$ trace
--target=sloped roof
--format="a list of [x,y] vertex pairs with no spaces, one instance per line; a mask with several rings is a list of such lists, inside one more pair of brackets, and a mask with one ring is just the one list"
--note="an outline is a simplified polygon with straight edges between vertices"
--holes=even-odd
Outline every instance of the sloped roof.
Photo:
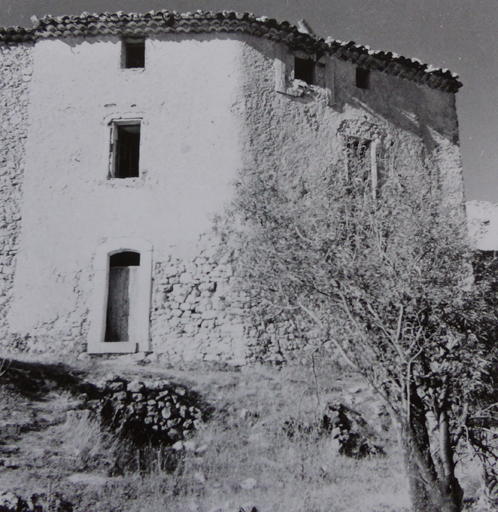
[[329,38],[325,40],[308,33],[304,33],[286,21],[281,22],[265,17],[257,17],[249,13],[237,13],[232,11],[212,12],[199,11],[181,14],[174,11],[161,10],[142,14],[118,12],[114,13],[90,14],[85,12],[78,16],[63,16],[55,17],[48,15],[40,19],[33,17],[33,28],[12,27],[8,28],[0,27],[0,44],[31,42],[44,38],[87,37],[103,35],[117,35],[123,37],[144,37],[159,34],[243,33],[287,44],[291,48],[309,52],[328,53],[342,60],[356,64],[368,69],[376,70],[421,84],[425,84],[432,88],[448,92],[457,92],[462,85],[457,76],[446,70],[433,68],[416,60],[410,59],[388,52],[374,51],[353,42],[343,43]]

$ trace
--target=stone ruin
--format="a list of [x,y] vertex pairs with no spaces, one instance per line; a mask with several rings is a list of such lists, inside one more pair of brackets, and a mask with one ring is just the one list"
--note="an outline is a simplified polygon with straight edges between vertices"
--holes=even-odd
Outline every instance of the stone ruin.
[[[32,27],[0,28],[0,346],[7,350],[59,355],[138,354],[166,363],[197,360],[236,364],[265,359],[277,364],[299,352],[303,335],[291,319],[261,317],[257,301],[237,293],[234,269],[226,254],[217,259],[210,249],[221,246],[217,237],[203,248],[200,239],[213,235],[214,222],[237,198],[237,184],[257,178],[271,184],[277,177],[299,185],[360,166],[368,174],[373,196],[398,161],[413,169],[423,169],[432,161],[448,200],[459,213],[464,200],[455,95],[462,83],[450,72],[393,54],[316,36],[309,29],[265,17],[228,11],[184,13],[164,10],[142,14],[110,13],[34,18]],[[141,58],[128,60],[129,52]]]
[[146,380],[142,381],[134,380],[130,382],[120,377],[115,377],[104,384],[96,409],[99,414],[102,425],[121,436],[131,440],[137,446],[153,445],[160,446],[169,446],[188,437],[191,433],[202,425],[202,412],[198,404],[199,400],[197,396],[190,392],[186,388],[175,385],[165,380]]
[[[385,442],[376,430],[365,418],[363,414],[340,402],[327,404],[319,421],[310,424],[306,424],[295,419],[290,419],[284,422],[283,429],[286,435],[291,439],[301,436],[310,437],[329,437],[337,443],[337,453],[347,457],[360,459],[370,456],[385,456],[383,446]],[[376,418],[382,430],[380,417]]]

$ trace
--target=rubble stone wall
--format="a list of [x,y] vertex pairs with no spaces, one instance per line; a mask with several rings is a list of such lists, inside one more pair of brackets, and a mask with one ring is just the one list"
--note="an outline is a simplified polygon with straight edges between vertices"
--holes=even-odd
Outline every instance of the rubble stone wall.
[[[283,93],[276,91],[276,58],[289,48],[268,40],[247,35],[175,35],[146,38],[146,64],[144,69],[121,69],[121,39],[116,36],[100,36],[91,41],[80,38],[39,40],[33,48],[20,45],[1,48],[0,126],[6,138],[0,153],[0,196],[0,270],[0,303],[9,304],[11,291],[16,294],[8,315],[10,337],[1,338],[33,351],[84,352],[94,305],[95,257],[97,246],[112,240],[142,239],[152,246],[152,300],[150,322],[151,351],[163,360],[240,360],[263,357],[276,361],[283,352],[299,352],[303,335],[291,317],[252,319],[253,304],[238,291],[230,254],[219,254],[216,239],[210,236],[214,219],[234,197],[234,182],[256,176],[266,180],[286,180],[299,191],[303,181],[344,164],[346,138],[355,137],[378,141],[390,155],[423,168],[428,157],[437,163],[450,201],[463,205],[463,188],[454,93],[446,93],[373,70],[367,91],[355,86],[355,65],[333,58],[334,85],[326,89],[299,81]],[[109,178],[110,125],[127,119],[140,120],[140,177],[125,179]],[[21,178],[24,166],[23,205],[20,214]],[[14,288],[11,283],[19,245]],[[27,119],[28,88],[31,84],[29,115]],[[22,235],[18,238],[22,213]]]
[[168,262],[157,262],[155,267],[154,288],[151,323],[152,350],[158,357],[171,360],[204,360],[227,361],[243,363],[246,355],[245,318],[249,305],[245,296],[237,292],[230,255],[218,255],[217,245],[212,243],[199,250],[199,256],[183,260],[170,258]]
[[25,162],[25,145],[28,128],[28,114],[29,94],[33,68],[32,45],[0,45],[0,340],[6,337],[6,315],[12,300],[12,288],[16,266],[21,219],[22,188]]
[[194,429],[198,429],[202,421],[202,412],[184,387],[174,386],[168,381],[157,380],[133,381],[129,382],[122,378],[117,377],[105,383],[99,405],[101,419],[107,426],[120,433],[131,435],[132,439],[141,444],[153,442],[161,444],[171,444],[188,436]]
[[[376,143],[382,151],[383,157],[395,173],[405,168],[408,172],[426,172],[430,168],[436,168],[448,201],[454,206],[456,215],[464,212],[463,178],[458,135],[458,126],[454,94],[435,90],[413,82],[377,71],[370,71],[368,89],[356,87],[356,65],[333,58],[333,97],[331,101],[324,87],[295,80],[292,94],[275,91],[275,60],[280,54],[279,46],[260,39],[251,39],[244,47],[243,60],[244,66],[243,99],[244,131],[241,136],[243,164],[241,170],[241,180],[259,179],[274,182],[284,181],[299,194],[305,182],[329,172],[331,176],[346,164],[346,141],[351,137]],[[281,313],[278,317],[261,319],[248,328],[250,353],[258,357],[277,361],[285,353],[287,358],[298,353],[305,343],[307,333],[303,333],[291,316]]]

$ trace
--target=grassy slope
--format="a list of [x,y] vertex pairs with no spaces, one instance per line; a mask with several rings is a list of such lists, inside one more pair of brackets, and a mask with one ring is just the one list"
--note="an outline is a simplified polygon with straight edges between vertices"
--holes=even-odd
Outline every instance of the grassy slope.
[[[101,433],[95,421],[66,412],[84,403],[74,383],[82,377],[69,368],[59,368],[58,372],[78,377],[69,381],[45,374],[42,388],[36,393],[21,393],[23,380],[9,383],[8,370],[0,379],[0,427],[0,490],[13,490],[25,498],[37,492],[45,508],[55,510],[58,497],[62,496],[81,511],[130,512],[176,511],[203,512],[251,510],[255,506],[259,512],[349,512],[353,511],[398,512],[409,510],[409,500],[402,464],[392,432],[385,433],[387,456],[355,460],[337,455],[337,443],[329,437],[298,434],[289,440],[282,428],[285,421],[292,418],[303,424],[313,424],[328,400],[344,400],[368,414],[373,404],[367,392],[350,376],[330,367],[316,368],[315,374],[303,367],[277,369],[256,367],[240,370],[199,367],[189,369],[128,366],[119,361],[100,361],[87,364],[82,370],[89,381],[101,379],[110,372],[132,377],[138,372],[144,377],[156,376],[186,385],[202,394],[213,407],[212,417],[184,449],[174,452],[150,452],[146,464],[148,471],[137,472],[133,451],[111,437]],[[123,454],[131,455],[132,463],[120,474],[113,473],[116,459],[123,458]],[[251,478],[257,482],[252,489],[244,489],[240,484]]]

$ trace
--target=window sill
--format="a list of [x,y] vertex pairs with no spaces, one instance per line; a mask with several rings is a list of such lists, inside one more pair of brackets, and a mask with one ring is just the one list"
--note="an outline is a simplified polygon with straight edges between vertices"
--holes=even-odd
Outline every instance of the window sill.
[[289,87],[284,91],[276,91],[285,95],[293,97],[298,98],[313,100],[323,100],[327,102],[329,101],[329,96],[330,94],[327,88],[316,85],[312,85],[305,82],[301,80],[295,79],[290,87]]
[[145,180],[145,176],[141,176],[137,178],[116,178],[110,177],[106,179],[103,183],[107,186],[113,188],[139,188],[144,186]]

